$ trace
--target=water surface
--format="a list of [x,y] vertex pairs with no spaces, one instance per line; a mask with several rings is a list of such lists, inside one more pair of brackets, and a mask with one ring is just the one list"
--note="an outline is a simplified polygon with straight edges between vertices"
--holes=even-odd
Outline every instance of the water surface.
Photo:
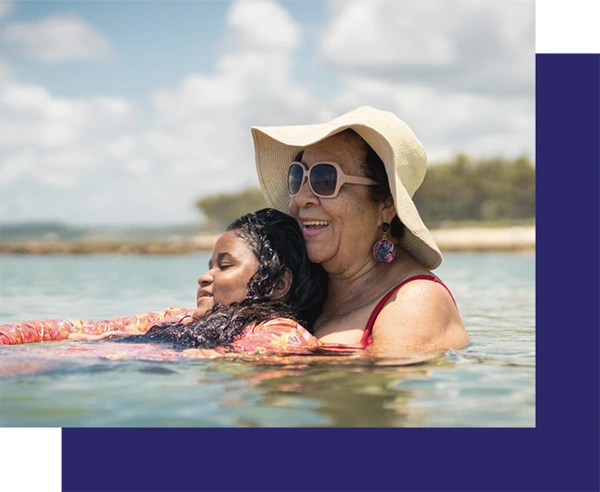
[[[151,352],[118,358],[97,350],[97,355],[63,356],[59,355],[69,341],[0,348],[0,368],[6,373],[20,365],[17,375],[0,376],[0,426],[103,427],[219,427],[223,426],[294,427],[535,427],[535,256],[531,254],[489,253],[446,253],[443,265],[435,271],[452,290],[473,344],[462,350],[450,351],[435,360],[408,366],[392,360],[375,363],[345,358],[268,357],[239,360],[197,360],[153,357]],[[0,255],[0,323],[59,317],[101,319],[194,304],[197,276],[206,269],[208,254],[200,253],[189,256],[57,256]],[[83,343],[82,350],[95,344]]]

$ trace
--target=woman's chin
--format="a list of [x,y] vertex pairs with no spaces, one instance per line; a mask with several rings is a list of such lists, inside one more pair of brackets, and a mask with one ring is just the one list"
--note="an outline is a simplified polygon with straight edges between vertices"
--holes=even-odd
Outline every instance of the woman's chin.
[[311,248],[307,246],[307,252],[309,260],[314,263],[321,264],[331,259],[332,255],[325,254],[322,249],[316,248]]

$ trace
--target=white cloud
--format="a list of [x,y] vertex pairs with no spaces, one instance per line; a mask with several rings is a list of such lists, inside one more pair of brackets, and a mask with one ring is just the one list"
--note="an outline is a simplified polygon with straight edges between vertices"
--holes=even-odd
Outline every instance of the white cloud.
[[2,40],[10,47],[36,60],[48,63],[56,63],[80,60],[106,60],[112,56],[112,48],[110,42],[82,19],[72,14],[64,14],[27,22],[15,22],[7,24],[3,29]]
[[225,110],[238,107],[245,99],[245,87],[243,80],[222,75],[211,77],[196,75],[190,75],[184,79],[178,88],[157,90],[152,97],[155,106],[165,119],[164,121],[169,123],[185,121],[192,117],[205,111]]
[[[54,188],[73,189],[87,180],[97,169],[103,169],[116,164],[115,154],[132,153],[133,139],[128,140],[121,132],[136,125],[130,104],[122,99],[105,97],[75,98],[57,97],[39,85],[8,81],[0,87],[0,112],[3,116],[0,122],[0,145],[2,149],[2,159],[0,163],[0,183],[3,187],[3,200],[11,196],[14,204],[19,193],[10,186],[36,186],[36,193],[32,196],[44,201],[44,212],[48,203],[67,198],[55,192]],[[4,203],[3,209],[11,209]]]
[[146,158],[133,158],[124,162],[124,166],[126,170],[133,174],[142,174],[146,172],[150,169],[150,161]]
[[30,149],[24,149],[9,154],[7,155],[3,152],[2,164],[0,166],[0,185],[6,185],[11,183],[21,176],[31,175],[37,155],[37,152]]
[[334,3],[330,23],[324,31],[322,42],[322,56],[336,65],[368,69],[376,67],[405,64],[417,66],[446,66],[454,62],[457,56],[456,47],[447,39],[443,30],[425,29],[428,18],[445,16],[448,9],[443,3],[371,1],[360,0]]
[[[199,218],[192,203],[203,194],[234,190],[257,184],[250,126],[314,123],[327,120],[359,106],[370,105],[392,111],[409,123],[426,147],[430,163],[462,150],[473,155],[532,153],[534,137],[533,65],[532,25],[529,2],[514,2],[518,7],[504,7],[505,2],[440,2],[332,1],[330,16],[319,30],[323,38],[307,38],[285,9],[287,2],[240,1],[230,4],[222,40],[213,40],[222,48],[213,70],[187,74],[176,83],[157,88],[149,97],[139,96],[134,103],[116,96],[61,97],[41,85],[7,80],[0,89],[0,147],[0,179],[3,214],[22,219],[35,208],[39,218],[60,218],[76,222],[149,223],[186,222]],[[322,58],[298,58],[310,49],[316,39]],[[323,98],[315,87],[329,83],[336,89]]]
[[0,82],[8,81],[14,79],[16,75],[14,71],[6,62],[1,59],[0,60]]
[[426,147],[430,162],[436,162],[460,151],[478,155],[497,155],[512,156],[524,153],[533,155],[534,139],[534,4],[529,1],[512,2],[493,0],[479,1],[407,2],[354,0],[331,3],[328,22],[322,29],[320,44],[321,61],[326,65],[341,70],[340,89],[331,102],[331,114],[336,115],[362,105],[368,105],[392,111],[409,124]]
[[26,218],[28,215],[35,217],[37,211],[37,207],[35,201],[35,197],[30,193],[26,192],[21,194],[17,197],[17,201],[18,207],[24,211]]
[[107,144],[106,149],[108,155],[117,158],[126,158],[131,156],[136,147],[136,143],[134,137],[127,135],[119,135]]
[[[0,110],[8,117],[0,141],[8,158],[0,166],[6,175],[3,183],[37,182],[35,190],[53,196],[53,187],[41,188],[42,184],[69,190],[78,197],[78,208],[60,204],[61,195],[54,194],[52,213],[62,206],[71,220],[86,220],[94,210],[101,210],[105,221],[126,222],[187,221],[198,217],[192,203],[202,194],[236,189],[257,184],[249,127],[267,116],[270,120],[285,123],[290,116],[310,115],[316,104],[308,92],[293,80],[293,52],[300,41],[300,28],[280,4],[273,2],[240,2],[232,3],[227,19],[224,50],[213,74],[188,74],[179,84],[157,90],[149,97],[150,117],[142,121],[136,119],[137,110],[124,100],[98,97],[78,98],[57,97],[40,85],[11,83],[0,94]],[[29,149],[26,172],[15,171],[17,166],[5,167],[24,149]],[[91,193],[100,188],[108,191]]]
[[349,73],[406,82],[419,82],[436,85],[444,90],[467,90],[483,92],[532,93],[534,85],[534,1],[478,0],[440,1],[383,1],[353,0],[344,2],[332,2],[329,23],[322,31],[320,53],[324,62]]
[[466,152],[473,155],[500,155],[511,157],[524,153],[533,154],[535,108],[533,98],[522,97],[500,98],[494,95],[465,92],[445,93],[425,84],[407,84],[386,80],[375,80],[360,76],[345,78],[344,89],[331,101],[336,115],[364,104],[394,112],[400,118],[409,124],[426,148],[429,162],[434,163],[447,158],[457,152]]
[[3,19],[11,13],[14,8],[14,2],[6,0],[2,0],[0,3],[0,19]]
[[249,1],[245,0],[239,0],[233,3],[227,14],[227,23],[232,28],[231,37],[231,43],[237,47],[242,46],[247,50],[270,51],[286,51],[296,48],[300,41],[300,29],[294,22],[287,11],[276,2],[264,0]]
[[38,178],[43,182],[44,182],[56,188],[72,188],[77,183],[77,179],[72,174],[57,172],[51,173],[45,173]]
[[293,53],[300,37],[299,28],[280,4],[272,2],[253,2],[242,1],[233,3],[227,17],[226,48],[216,65],[215,73],[208,75],[191,74],[177,86],[156,91],[152,97],[154,115],[148,129],[143,136],[144,144],[156,157],[167,160],[171,176],[197,178],[192,196],[218,191],[238,189],[243,186],[258,184],[252,158],[253,154],[249,128],[266,115],[284,122],[287,115],[310,111],[314,104],[310,94],[293,80]]
[[75,98],[55,97],[42,86],[8,81],[0,88],[0,111],[3,117],[0,123],[2,130],[0,137],[0,145],[6,150],[23,146],[33,147],[64,148],[79,144],[87,133],[85,140],[113,132],[117,127],[132,119],[131,105],[126,101],[118,98],[99,97]]

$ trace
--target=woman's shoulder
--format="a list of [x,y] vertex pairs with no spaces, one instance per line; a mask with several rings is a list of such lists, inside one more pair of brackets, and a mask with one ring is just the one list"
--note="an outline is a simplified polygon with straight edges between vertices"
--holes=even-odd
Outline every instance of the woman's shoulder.
[[[392,292],[375,321],[373,328],[373,340],[385,341],[392,338],[398,343],[406,344],[407,348],[433,349],[438,348],[457,348],[468,342],[462,321],[458,312],[455,301],[448,287],[434,274],[406,278],[399,288]],[[447,339],[465,339],[464,343],[451,343],[449,347]],[[402,329],[398,330],[399,325]]]
[[380,311],[394,312],[405,315],[407,312],[429,310],[436,311],[440,309],[445,309],[447,303],[454,305],[456,304],[453,296],[449,288],[438,276],[427,270],[408,273],[401,276],[392,282],[388,282],[384,295],[381,296],[378,303]]
[[429,270],[419,265],[412,266],[408,268],[400,268],[395,265],[391,268],[377,281],[377,288],[373,288],[372,293],[375,299],[373,305],[380,304],[384,298],[389,301],[397,297],[400,293],[404,293],[408,290],[414,290],[415,286],[430,288],[432,283],[437,283],[444,285],[440,279]]
[[438,292],[442,294],[449,294],[452,299],[454,299],[449,287],[445,284],[441,278],[429,271],[425,271],[405,276],[402,280],[398,281],[390,291],[395,291],[407,293],[410,292],[418,294],[428,295],[432,293]]

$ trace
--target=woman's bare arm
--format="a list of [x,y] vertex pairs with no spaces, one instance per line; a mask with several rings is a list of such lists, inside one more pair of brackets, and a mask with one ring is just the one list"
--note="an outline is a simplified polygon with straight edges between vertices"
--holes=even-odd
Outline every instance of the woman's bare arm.
[[464,346],[470,341],[455,304],[447,290],[440,284],[424,280],[416,280],[407,284],[395,293],[378,316],[373,329],[373,344],[366,351],[373,355],[398,355],[419,352],[427,352],[460,348]]

